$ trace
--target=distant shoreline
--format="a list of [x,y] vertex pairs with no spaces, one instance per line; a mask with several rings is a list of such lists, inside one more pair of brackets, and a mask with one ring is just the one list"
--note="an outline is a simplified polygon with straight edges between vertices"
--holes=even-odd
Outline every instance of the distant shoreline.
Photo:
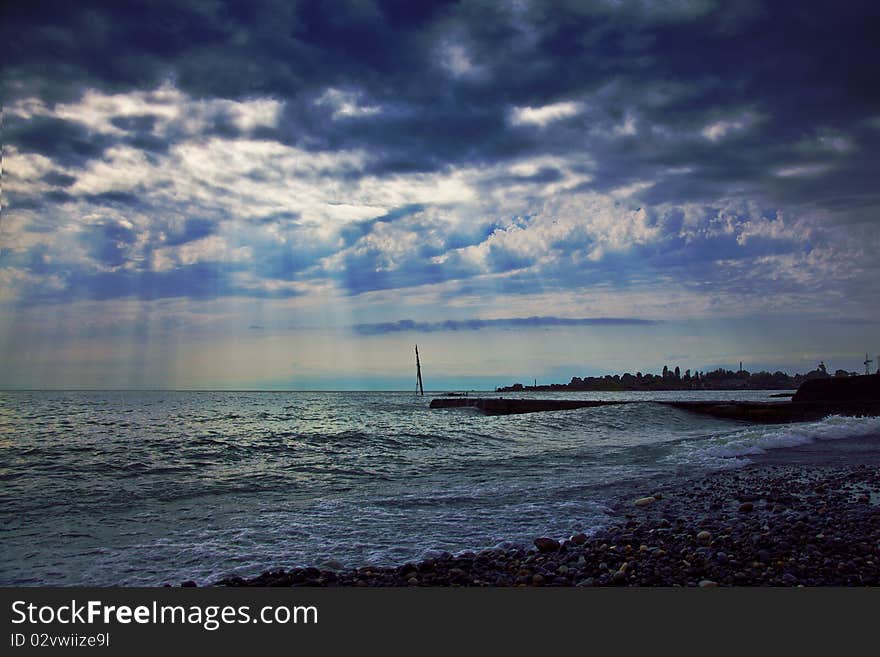
[[634,375],[628,372],[621,375],[606,375],[599,377],[572,377],[569,383],[535,384],[530,386],[518,383],[496,388],[496,392],[555,391],[642,391],[745,390],[795,390],[806,381],[816,379],[848,378],[859,374],[838,369],[832,376],[826,369],[823,362],[816,369],[804,374],[789,375],[781,371],[773,372],[762,371],[753,373],[742,369],[738,371],[719,369],[707,372],[685,370],[683,374],[678,366],[673,369],[664,366],[662,375],[638,372]]

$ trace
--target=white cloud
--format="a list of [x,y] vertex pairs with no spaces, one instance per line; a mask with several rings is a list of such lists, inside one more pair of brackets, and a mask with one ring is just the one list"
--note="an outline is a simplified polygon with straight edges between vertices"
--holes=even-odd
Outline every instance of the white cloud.
[[583,104],[572,101],[565,101],[535,108],[527,106],[511,108],[509,119],[512,125],[518,126],[527,125],[533,125],[544,127],[550,123],[576,116],[583,111]]
[[632,114],[628,112],[625,117],[622,123],[613,127],[613,133],[618,136],[634,136],[637,132],[636,119]]
[[20,118],[31,118],[35,116],[52,116],[82,124],[92,132],[118,136],[126,134],[125,128],[117,125],[119,120],[148,116],[156,120],[151,131],[158,136],[164,136],[173,131],[187,135],[197,135],[217,120],[228,120],[240,130],[247,132],[261,127],[272,128],[277,126],[283,107],[282,102],[272,98],[258,98],[241,101],[222,99],[194,99],[170,84],[166,83],[153,90],[111,94],[89,88],[76,102],[61,103],[51,107],[37,99],[29,98],[17,101],[7,111]]
[[136,191],[139,187],[155,183],[165,177],[149,159],[144,151],[128,146],[115,146],[108,149],[101,160],[92,161],[86,168],[79,172],[76,181],[68,190],[73,194],[97,194],[116,191]]
[[327,88],[314,102],[317,106],[328,107],[332,110],[332,118],[335,120],[373,115],[381,112],[382,108],[377,105],[365,105],[360,102],[360,94],[353,91],[347,91],[334,88]]
[[461,43],[451,42],[445,42],[440,49],[440,59],[444,67],[455,77],[464,77],[473,76],[482,70],[474,64],[467,49]]
[[653,187],[657,183],[650,181],[637,181],[628,185],[619,187],[612,190],[608,193],[614,198],[619,199],[626,199],[637,195],[641,192]]
[[152,268],[157,271],[166,271],[181,265],[185,266],[203,262],[245,262],[251,260],[253,256],[251,248],[245,246],[235,247],[231,246],[225,237],[218,235],[212,235],[174,247],[166,247],[154,249],[153,254]]
[[830,166],[822,164],[808,164],[806,165],[796,165],[777,169],[774,173],[777,177],[788,178],[796,178],[816,176],[828,171]]
[[718,142],[727,138],[744,132],[749,129],[757,123],[759,118],[754,112],[746,111],[736,117],[719,120],[706,125],[701,132],[702,136],[708,140],[714,142]]
[[459,249],[458,253],[463,259],[489,271],[491,253],[500,250],[538,264],[547,264],[562,258],[562,252],[570,252],[574,260],[582,259],[599,260],[607,253],[625,251],[636,245],[651,242],[659,237],[659,229],[649,223],[649,217],[644,207],[635,210],[623,204],[616,203],[612,197],[591,193],[583,193],[548,198],[539,210],[526,221],[510,222],[495,231],[481,243]]

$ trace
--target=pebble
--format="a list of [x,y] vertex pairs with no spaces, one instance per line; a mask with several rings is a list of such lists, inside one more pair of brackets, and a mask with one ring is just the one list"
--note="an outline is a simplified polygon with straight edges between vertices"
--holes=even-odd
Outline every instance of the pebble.
[[534,540],[534,543],[539,552],[544,553],[554,552],[559,550],[560,546],[559,542],[554,539],[546,537],[542,537]]

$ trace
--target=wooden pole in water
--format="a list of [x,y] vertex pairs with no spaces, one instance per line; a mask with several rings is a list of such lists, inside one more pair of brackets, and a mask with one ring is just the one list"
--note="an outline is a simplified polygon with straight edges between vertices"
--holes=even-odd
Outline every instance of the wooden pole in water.
[[415,348],[417,371],[417,383],[419,392],[422,397],[424,395],[422,379],[419,357],[417,344]]

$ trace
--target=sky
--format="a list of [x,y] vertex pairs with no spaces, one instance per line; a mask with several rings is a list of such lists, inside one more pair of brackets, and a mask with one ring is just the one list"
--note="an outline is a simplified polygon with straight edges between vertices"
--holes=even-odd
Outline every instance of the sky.
[[831,370],[863,371],[865,352],[880,354],[880,83],[880,3],[643,0],[452,2],[286,0],[55,2],[13,0],[2,5],[2,207],[0,229],[0,388],[411,389],[415,384],[413,344],[419,345],[426,388],[490,388],[518,381],[563,382],[576,375],[724,367],[805,372],[823,360]]

